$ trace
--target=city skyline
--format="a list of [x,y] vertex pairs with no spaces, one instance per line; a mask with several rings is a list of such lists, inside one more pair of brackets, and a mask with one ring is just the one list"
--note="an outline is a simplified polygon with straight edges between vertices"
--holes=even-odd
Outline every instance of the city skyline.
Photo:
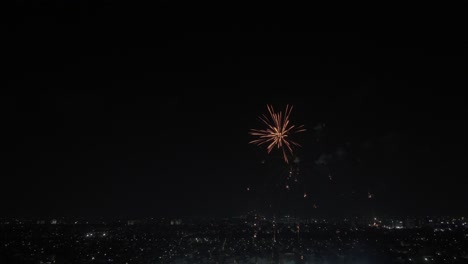
[[0,228],[2,232],[0,252],[0,260],[7,263],[20,261],[21,263],[48,262],[106,263],[111,262],[165,263],[327,263],[333,262],[363,263],[467,263],[468,253],[466,249],[467,227],[466,218],[386,218],[310,219],[267,219],[255,213],[237,218],[223,219],[198,219],[194,218],[178,219],[165,218],[133,219],[117,219],[113,218],[109,221],[82,219],[42,219],[36,220],[0,219]]

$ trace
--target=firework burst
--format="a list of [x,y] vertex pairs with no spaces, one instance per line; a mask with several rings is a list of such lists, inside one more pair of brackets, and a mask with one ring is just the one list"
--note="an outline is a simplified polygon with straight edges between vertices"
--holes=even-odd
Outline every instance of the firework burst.
[[287,105],[283,114],[282,110],[276,113],[271,105],[267,105],[269,116],[263,115],[258,118],[267,126],[265,129],[251,129],[249,134],[258,137],[258,138],[249,142],[249,143],[259,145],[257,146],[267,145],[267,152],[270,153],[275,148],[279,149],[282,151],[284,162],[289,163],[288,155],[293,155],[293,147],[300,147],[300,144],[292,140],[291,137],[293,134],[305,131],[304,125],[296,126],[290,124],[289,118],[293,108],[292,106]]

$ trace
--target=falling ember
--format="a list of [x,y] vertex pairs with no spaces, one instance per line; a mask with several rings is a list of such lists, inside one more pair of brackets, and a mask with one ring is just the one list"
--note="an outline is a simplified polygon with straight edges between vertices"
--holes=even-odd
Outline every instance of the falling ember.
[[268,127],[265,129],[251,129],[249,133],[251,135],[260,137],[258,139],[250,141],[249,143],[259,145],[267,144],[267,152],[270,153],[275,147],[282,150],[283,158],[286,163],[289,163],[288,154],[293,156],[293,146],[301,147],[299,144],[291,139],[291,135],[297,133],[306,131],[305,130],[302,125],[300,126],[291,125],[289,118],[293,107],[288,105],[286,107],[285,112],[275,112],[271,105],[266,105],[269,113],[269,117],[263,115],[258,118]]
[[307,193],[304,193],[303,197],[306,198],[307,198]]

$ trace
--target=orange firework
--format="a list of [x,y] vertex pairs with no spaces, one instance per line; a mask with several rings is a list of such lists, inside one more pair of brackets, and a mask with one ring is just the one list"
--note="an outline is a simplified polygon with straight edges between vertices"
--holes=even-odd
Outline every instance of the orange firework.
[[300,126],[290,125],[289,117],[293,108],[292,106],[287,105],[284,114],[281,111],[276,113],[271,105],[266,105],[269,113],[269,117],[263,115],[258,118],[268,127],[265,129],[251,129],[249,134],[260,138],[248,142],[260,146],[268,143],[267,150],[269,154],[275,147],[282,150],[284,161],[289,164],[288,154],[293,155],[293,146],[301,146],[296,142],[291,139],[291,135],[296,133],[305,131],[302,125]]

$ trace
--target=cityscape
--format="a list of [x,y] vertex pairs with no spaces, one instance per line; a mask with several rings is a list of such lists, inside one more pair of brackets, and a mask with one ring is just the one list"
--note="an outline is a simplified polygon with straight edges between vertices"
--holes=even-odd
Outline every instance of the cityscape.
[[[416,24],[407,23],[395,12],[380,26],[375,18],[365,20],[367,25],[352,25],[361,15],[347,8],[340,15],[335,2],[328,7],[318,7],[326,1],[291,2],[294,12],[286,12],[289,2],[280,2],[278,14],[265,8],[273,5],[250,1],[239,9],[259,10],[252,21],[241,12],[227,16],[239,2],[217,1],[214,5],[198,1],[42,0],[38,1],[14,0],[2,27],[4,42],[4,91],[0,96],[2,134],[0,202],[0,264],[468,264],[468,100],[466,71],[468,34],[455,26],[464,24],[441,18],[440,13],[422,11],[420,6],[411,16]],[[380,18],[393,2],[381,8],[358,8]],[[274,19],[257,19],[263,14],[274,15]],[[415,17],[425,13],[429,19]]]
[[466,217],[360,217],[320,219],[297,219],[287,216],[276,219],[270,219],[255,212],[232,218],[173,218],[154,218],[107,220],[103,219],[0,219],[0,263],[39,263],[43,264],[62,263],[218,263],[337,263],[468,263],[468,222]]

